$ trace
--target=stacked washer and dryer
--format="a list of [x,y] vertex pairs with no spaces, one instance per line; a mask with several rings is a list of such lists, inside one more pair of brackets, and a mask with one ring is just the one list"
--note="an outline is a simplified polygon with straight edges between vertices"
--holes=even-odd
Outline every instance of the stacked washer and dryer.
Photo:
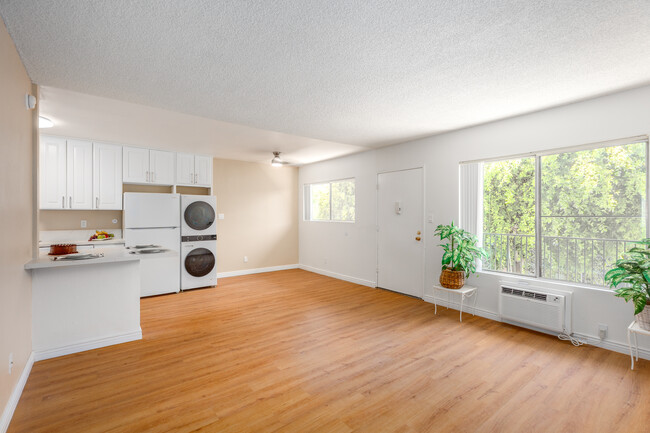
[[216,255],[216,197],[208,196],[148,193],[124,193],[124,234],[126,247],[130,254],[135,254],[140,257],[141,297],[171,293],[203,287],[215,286],[217,282]]
[[181,195],[181,290],[185,290],[203,287],[213,286],[217,285],[216,255],[217,241],[216,220],[216,197],[212,196],[190,195]]

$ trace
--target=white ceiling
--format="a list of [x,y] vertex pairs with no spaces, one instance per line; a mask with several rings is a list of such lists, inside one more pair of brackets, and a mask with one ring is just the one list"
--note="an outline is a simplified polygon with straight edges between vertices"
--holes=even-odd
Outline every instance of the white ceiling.
[[376,147],[555,106],[650,83],[650,0],[592,0],[588,2],[560,0],[385,0],[367,1],[329,0],[224,1],[194,0],[107,1],[99,0],[45,2],[36,0],[0,0],[0,12],[34,83],[148,105],[266,130],[357,146]]

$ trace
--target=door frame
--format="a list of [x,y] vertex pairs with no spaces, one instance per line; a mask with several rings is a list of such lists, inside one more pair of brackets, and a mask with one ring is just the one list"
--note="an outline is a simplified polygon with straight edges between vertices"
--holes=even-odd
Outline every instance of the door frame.
[[422,237],[421,268],[422,283],[420,299],[424,299],[424,290],[426,286],[426,241],[427,237],[426,220],[426,169],[425,165],[417,166],[393,170],[378,171],[376,178],[376,217],[375,222],[376,244],[376,288],[379,288],[379,209],[379,175],[421,169],[422,171],[422,213],[421,217],[422,221]]

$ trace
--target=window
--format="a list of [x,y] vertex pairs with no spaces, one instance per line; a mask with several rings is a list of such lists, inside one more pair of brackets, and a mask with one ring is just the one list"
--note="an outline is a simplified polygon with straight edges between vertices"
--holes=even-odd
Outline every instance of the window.
[[535,224],[535,158],[522,158],[509,160],[485,163],[483,167],[483,245],[489,253],[489,259],[482,265],[486,269],[536,276],[535,243],[536,239]]
[[[648,146],[647,137],[643,139],[594,147],[552,152],[505,160],[476,163],[481,174],[477,187],[482,194],[476,194],[479,200],[475,227],[470,227],[482,237],[483,246],[490,256],[482,265],[483,269],[595,285],[604,285],[604,272],[631,247],[631,242],[647,237],[647,214],[646,187],[648,180],[646,160]],[[461,186],[461,195],[466,187]]]
[[328,221],[351,222],[355,221],[355,179],[346,179],[322,183],[306,184],[304,187],[304,208],[305,220],[310,221]]

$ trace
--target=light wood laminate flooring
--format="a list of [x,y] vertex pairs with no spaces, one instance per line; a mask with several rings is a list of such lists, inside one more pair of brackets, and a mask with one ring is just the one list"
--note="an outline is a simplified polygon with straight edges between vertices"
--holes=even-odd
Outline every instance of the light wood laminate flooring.
[[650,361],[641,360],[631,372],[629,356],[589,346],[574,347],[551,336],[466,314],[460,324],[457,311],[440,308],[435,316],[433,304],[390,292],[365,287],[299,270],[278,272],[220,279],[218,287],[141,300],[143,340],[35,363],[8,432],[294,432],[650,432]]

